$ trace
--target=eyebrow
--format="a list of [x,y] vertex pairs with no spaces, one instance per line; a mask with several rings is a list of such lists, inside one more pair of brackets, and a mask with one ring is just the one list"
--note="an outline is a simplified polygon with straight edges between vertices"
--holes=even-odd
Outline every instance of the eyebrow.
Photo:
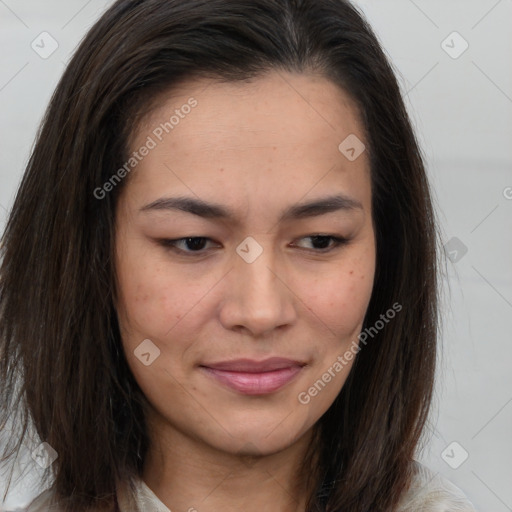
[[[176,210],[181,211],[205,218],[224,220],[235,220],[236,216],[235,212],[223,205],[189,197],[172,197],[167,198],[160,198],[140,208],[141,212],[164,210]],[[294,220],[318,216],[341,210],[347,211],[354,210],[363,210],[363,206],[359,201],[344,195],[333,195],[307,202],[296,204],[289,207],[283,212],[279,218],[279,222]]]

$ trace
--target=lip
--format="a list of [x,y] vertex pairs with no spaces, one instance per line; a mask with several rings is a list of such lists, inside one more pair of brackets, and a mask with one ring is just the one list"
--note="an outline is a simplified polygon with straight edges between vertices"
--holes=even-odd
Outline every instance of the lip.
[[296,360],[284,358],[274,357],[262,361],[258,361],[249,359],[240,359],[201,365],[200,369],[215,379],[222,384],[242,394],[251,395],[262,395],[272,393],[280,389],[293,380],[306,364]]

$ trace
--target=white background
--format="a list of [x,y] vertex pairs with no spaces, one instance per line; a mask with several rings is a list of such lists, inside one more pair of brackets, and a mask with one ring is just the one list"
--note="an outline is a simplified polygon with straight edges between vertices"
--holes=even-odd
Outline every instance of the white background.
[[[431,421],[432,436],[418,459],[463,489],[479,511],[512,512],[512,373],[509,368],[512,352],[512,115],[512,0],[362,0],[357,3],[365,13],[394,64],[426,157],[443,231],[443,244],[456,237],[467,247],[467,253],[456,262],[449,262],[445,277],[444,324],[435,406]],[[0,0],[0,129],[1,139],[0,178],[0,227],[4,226],[6,214],[27,161],[43,111],[77,43],[110,3],[100,0]],[[23,505],[42,490],[38,485],[38,467],[28,455],[35,445],[27,448],[20,465],[29,473],[11,492],[3,508]],[[59,47],[48,59],[42,59],[31,47],[31,42],[45,30],[57,40]],[[442,43],[454,55],[463,48],[464,41],[451,33],[457,31],[470,47],[456,59],[443,50]],[[451,468],[463,459],[467,451],[468,457],[457,469]],[[0,491],[4,484],[0,472]]]

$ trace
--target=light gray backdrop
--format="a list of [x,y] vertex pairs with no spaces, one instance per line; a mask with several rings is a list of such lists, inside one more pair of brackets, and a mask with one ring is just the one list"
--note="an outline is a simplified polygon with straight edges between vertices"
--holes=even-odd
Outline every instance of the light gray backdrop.
[[[443,345],[435,407],[431,422],[432,437],[418,459],[462,488],[480,511],[512,512],[512,373],[509,368],[512,357],[512,54],[512,0],[358,0],[394,63],[426,156],[439,212],[449,264],[445,285]],[[0,224],[2,228],[30,151],[42,114],[73,50],[85,33],[111,2],[102,0],[0,0],[0,121],[1,147],[0,170]],[[30,455],[40,441],[33,440],[20,461],[20,467],[26,475],[9,495],[2,511],[23,505],[42,490],[37,480],[41,470]],[[5,484],[0,472],[0,489]]]

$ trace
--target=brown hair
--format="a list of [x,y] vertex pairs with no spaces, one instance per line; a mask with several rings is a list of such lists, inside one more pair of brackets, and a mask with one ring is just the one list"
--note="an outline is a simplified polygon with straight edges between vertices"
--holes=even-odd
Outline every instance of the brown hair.
[[89,505],[112,507],[116,480],[130,481],[140,474],[148,446],[143,394],[130,372],[122,349],[115,308],[114,227],[116,201],[125,181],[100,200],[93,195],[127,159],[129,139],[137,120],[156,96],[184,80],[203,76],[232,82],[257,77],[272,69],[299,72],[314,71],[333,81],[351,95],[361,111],[371,169],[373,219],[376,233],[377,263],[374,286],[363,328],[372,327],[394,302],[405,310],[382,328],[358,355],[342,391],[318,423],[318,477],[307,511],[390,512],[410,482],[412,461],[426,421],[432,397],[437,340],[437,231],[423,160],[391,66],[363,16],[347,0],[117,0],[89,31],[71,60],[53,96],[8,219],[1,247],[0,294],[0,424],[20,415],[21,436],[13,431],[14,448],[3,453],[7,460],[21,445],[31,421],[41,440],[50,444],[59,456],[46,472],[54,478],[55,491],[69,511],[85,510]]

